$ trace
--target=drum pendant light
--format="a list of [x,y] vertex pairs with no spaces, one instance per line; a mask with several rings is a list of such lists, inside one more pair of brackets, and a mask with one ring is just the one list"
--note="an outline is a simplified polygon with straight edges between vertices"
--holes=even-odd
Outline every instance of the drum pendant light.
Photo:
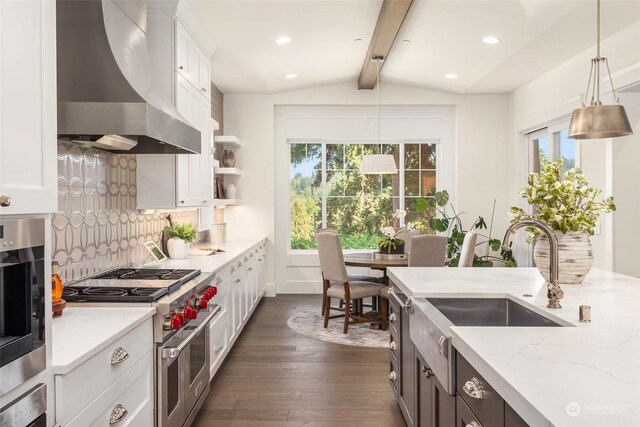
[[[398,174],[398,169],[394,157],[390,154],[366,154],[362,156],[361,166],[359,170],[360,174],[368,175],[369,174]],[[376,71],[377,75],[375,84],[376,88],[376,139],[378,143],[381,143],[381,134],[380,127],[381,123],[380,102],[380,65],[384,60],[384,58],[380,56],[375,56],[371,59],[376,65]]]
[[[607,58],[600,57],[600,0],[597,0],[597,56],[591,60],[591,68],[587,88],[583,102],[583,107],[573,110],[568,137],[577,140],[587,139],[612,138],[634,134],[624,108],[619,102],[612,80]],[[600,99],[600,66],[605,64],[609,79],[615,104],[611,105],[603,105]],[[587,103],[591,92],[589,106]]]

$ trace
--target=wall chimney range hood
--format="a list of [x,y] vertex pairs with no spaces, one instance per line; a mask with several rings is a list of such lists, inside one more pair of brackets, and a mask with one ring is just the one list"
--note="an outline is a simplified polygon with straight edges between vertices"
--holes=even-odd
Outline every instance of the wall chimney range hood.
[[142,154],[179,154],[200,153],[201,141],[200,131],[192,127],[170,102],[171,96],[158,93],[147,44],[147,10],[145,1],[135,0],[57,0],[57,44],[58,132],[60,139],[91,146],[114,152]]

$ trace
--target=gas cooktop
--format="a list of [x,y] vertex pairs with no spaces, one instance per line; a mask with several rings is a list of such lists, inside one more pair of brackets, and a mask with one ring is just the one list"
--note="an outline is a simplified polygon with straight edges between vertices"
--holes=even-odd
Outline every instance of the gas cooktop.
[[116,268],[64,287],[63,297],[66,301],[73,302],[153,302],[168,294],[175,292],[184,284],[200,274],[200,270],[142,268],[138,269],[128,268]]

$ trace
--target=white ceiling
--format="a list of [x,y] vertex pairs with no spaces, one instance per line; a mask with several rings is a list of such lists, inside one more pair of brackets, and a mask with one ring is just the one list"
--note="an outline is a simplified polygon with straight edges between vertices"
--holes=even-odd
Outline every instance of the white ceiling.
[[[382,80],[458,93],[508,93],[595,44],[595,0],[415,0],[398,38],[383,68]],[[346,81],[355,81],[359,75],[382,1],[378,0],[188,0],[219,48],[213,56],[212,80],[225,93],[270,93]],[[640,0],[602,0],[603,37],[613,34],[640,20]],[[493,34],[503,41],[497,45],[484,45],[481,38]],[[274,40],[283,34],[292,37],[291,44],[277,45]],[[454,81],[443,77],[448,73],[455,73],[460,77]],[[299,75],[294,79],[284,78],[290,72]],[[402,43],[406,38],[412,43]]]

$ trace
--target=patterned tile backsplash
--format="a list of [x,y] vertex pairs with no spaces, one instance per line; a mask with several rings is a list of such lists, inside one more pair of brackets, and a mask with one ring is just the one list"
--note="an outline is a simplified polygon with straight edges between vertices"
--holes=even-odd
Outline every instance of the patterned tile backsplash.
[[[58,142],[58,212],[52,216],[52,258],[60,263],[60,275],[65,283],[72,282],[106,269],[123,266],[138,266],[146,260],[148,253],[142,244],[151,239],[160,245],[162,229],[168,225],[167,213],[143,214],[136,209],[136,155],[114,154],[96,149]],[[189,222],[197,226],[199,212],[193,210],[170,213],[176,222]]]

